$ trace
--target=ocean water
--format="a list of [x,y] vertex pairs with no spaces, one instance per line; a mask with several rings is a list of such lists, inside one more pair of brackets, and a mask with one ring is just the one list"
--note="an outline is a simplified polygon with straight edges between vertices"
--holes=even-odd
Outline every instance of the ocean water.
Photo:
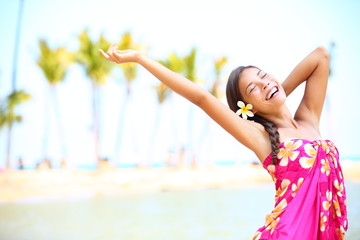
[[[237,189],[213,189],[194,191],[167,192],[111,196],[84,197],[75,199],[40,200],[12,203],[0,204],[0,240],[244,240],[251,239],[257,228],[263,225],[265,215],[273,208],[273,185],[267,184],[249,188]],[[350,225],[346,239],[360,240],[360,183],[348,182],[347,185],[349,221]]]

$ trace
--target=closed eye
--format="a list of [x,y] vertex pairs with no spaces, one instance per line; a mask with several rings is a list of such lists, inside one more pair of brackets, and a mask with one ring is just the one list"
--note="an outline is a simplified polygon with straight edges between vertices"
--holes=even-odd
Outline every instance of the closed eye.
[[253,86],[249,93],[252,93],[256,86]]

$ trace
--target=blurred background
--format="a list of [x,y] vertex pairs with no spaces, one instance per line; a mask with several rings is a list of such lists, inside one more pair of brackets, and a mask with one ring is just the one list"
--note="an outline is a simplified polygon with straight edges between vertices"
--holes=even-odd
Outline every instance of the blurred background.
[[[103,165],[124,169],[139,167],[161,168],[167,166],[243,166],[257,161],[255,156],[209,119],[203,112],[173,93],[142,68],[131,64],[118,66],[104,61],[97,52],[99,48],[106,50],[111,43],[118,43],[121,48],[133,48],[142,50],[171,69],[184,75],[212,93],[226,104],[224,90],[228,74],[239,65],[255,65],[270,73],[282,81],[305,56],[318,46],[326,46],[331,56],[331,72],[321,126],[323,138],[333,140],[339,149],[343,160],[355,162],[360,161],[360,146],[358,142],[360,114],[358,110],[360,80],[357,71],[360,66],[359,1],[292,0],[218,1],[187,0],[179,1],[151,0],[117,0],[61,0],[0,0],[0,169],[21,169],[32,170],[37,168],[94,170]],[[24,205],[7,205],[1,210],[10,212],[5,222],[23,219],[7,229],[23,228],[37,212],[46,212],[50,220],[54,213],[48,209],[60,208],[58,214],[80,209],[78,221],[83,221],[95,206],[115,206],[120,201],[124,207],[131,202],[136,210],[141,204],[150,219],[154,206],[162,206],[161,201],[177,202],[175,208],[188,201],[203,203],[215,196],[228,196],[220,199],[220,206],[230,206],[227,211],[240,214],[224,215],[224,219],[240,216],[244,218],[233,220],[230,231],[221,216],[212,223],[222,229],[211,233],[194,228],[189,236],[176,234],[183,239],[242,239],[249,239],[258,226],[262,225],[263,216],[271,207],[273,198],[269,198],[267,208],[254,210],[259,218],[253,223],[242,225],[251,213],[233,210],[236,204],[228,199],[243,199],[250,192],[262,200],[265,191],[272,196],[272,187],[266,186],[222,193],[217,191],[192,193],[186,197],[180,194],[135,196],[118,199],[90,199],[86,204],[49,202],[28,208]],[[92,238],[84,233],[88,224],[78,228],[81,233],[68,232],[80,239],[162,239],[175,238],[169,229],[169,235],[139,230],[143,235],[130,232],[120,236],[111,223],[120,219],[112,214],[112,218],[104,220],[113,234],[103,237],[101,230]],[[49,225],[43,224],[31,234],[38,239],[72,239],[69,235],[47,238],[57,224]],[[294,112],[300,101],[303,85],[289,97],[288,106]],[[0,231],[0,239],[28,239],[25,231],[15,237]],[[21,208],[27,208],[29,218],[20,218],[14,211]],[[180,224],[185,229],[203,218]],[[61,220],[77,219],[66,214]],[[353,183],[349,189],[359,189],[359,184]],[[149,219],[141,219],[139,225],[146,225]],[[101,221],[103,214],[90,217]],[[221,211],[218,204],[208,208]],[[117,216],[123,214],[123,209],[116,209]],[[189,220],[193,215],[178,217]],[[46,205],[46,210],[33,210]],[[243,235],[237,230],[240,225],[241,232],[250,232]],[[121,223],[121,229],[130,229]],[[101,208],[100,212],[113,211]],[[125,219],[131,219],[130,211]],[[201,217],[208,218],[205,211]],[[193,204],[195,210],[200,206]]]

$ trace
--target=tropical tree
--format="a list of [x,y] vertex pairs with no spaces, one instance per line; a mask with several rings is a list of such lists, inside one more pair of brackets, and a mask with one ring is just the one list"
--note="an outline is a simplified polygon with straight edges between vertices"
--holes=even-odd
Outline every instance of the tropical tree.
[[[135,63],[124,63],[120,65],[124,76],[125,92],[123,95],[121,112],[120,110],[118,120],[119,121],[118,125],[117,138],[114,148],[114,158],[115,162],[118,162],[120,157],[122,139],[123,135],[123,131],[125,123],[125,118],[130,99],[132,92],[132,85],[133,81],[137,78],[138,70],[138,65]],[[135,49],[139,50],[142,46],[134,41],[132,36],[130,32],[125,32],[121,38],[118,44],[120,50],[129,49]]]
[[100,86],[106,85],[106,78],[110,75],[112,70],[115,65],[109,61],[104,61],[98,52],[98,49],[107,49],[110,44],[101,34],[97,41],[92,40],[89,35],[87,30],[84,30],[78,37],[80,44],[79,50],[77,52],[75,59],[85,70],[86,74],[91,81],[92,87],[92,103],[93,125],[94,143],[95,157],[98,163],[100,163],[101,159],[99,151],[100,147],[100,119],[99,117],[101,105],[101,90]]
[[[60,83],[64,81],[68,68],[73,61],[73,54],[64,47],[60,47],[52,50],[44,39],[40,39],[39,42],[40,54],[37,61],[38,65],[42,71],[47,81],[49,87],[50,95],[52,99],[53,108],[55,111],[57,122],[58,130],[62,152],[62,161],[65,162],[67,155],[67,147],[65,141],[63,124],[62,123],[61,113],[57,94],[57,90],[56,86]],[[45,120],[44,126],[45,128],[43,142],[43,150],[44,158],[48,159],[47,152],[47,145],[49,141],[48,137],[49,133],[48,128],[49,122]],[[49,117],[50,114],[50,108],[47,103],[46,111]]]
[[[221,88],[222,82],[223,84],[222,78],[221,78],[224,66],[228,63],[228,58],[224,56],[223,56],[214,60],[214,66],[213,64],[215,77],[211,84],[209,88],[209,92],[217,98],[221,99],[224,95],[224,91]],[[201,138],[199,142],[199,150],[200,152],[203,146],[206,141],[206,137],[210,135],[211,133],[211,128],[209,128],[210,123],[210,119],[209,118],[205,118],[205,122],[204,122],[202,131],[200,137]]]
[[224,67],[228,61],[228,58],[224,56],[222,57],[220,57],[214,60],[214,65],[215,79],[212,84],[209,91],[211,91],[209,92],[215,96],[215,97],[220,98],[223,96],[224,92],[220,90],[221,82],[221,77],[222,71]]
[[184,76],[188,79],[193,82],[195,82],[197,81],[196,70],[196,60],[197,50],[196,48],[192,48],[189,54],[190,55],[185,56],[184,59]]
[[12,88],[14,92],[16,90],[17,80],[17,68],[19,51],[20,41],[20,36],[22,24],[23,12],[24,4],[24,0],[19,0],[19,8],[17,18],[16,28],[15,37],[14,52],[13,56],[13,60],[12,83]]
[[[156,91],[156,93],[158,106],[157,111],[155,115],[154,128],[152,128],[152,132],[150,136],[149,152],[149,156],[147,159],[151,161],[153,160],[153,153],[154,147],[157,142],[158,132],[162,117],[164,103],[170,96],[173,91],[160,81],[160,83],[152,88]],[[179,57],[176,53],[172,53],[167,56],[167,59],[157,61],[169,69],[175,72],[179,73],[183,72],[185,64],[183,58]],[[173,137],[175,137],[175,133]],[[146,165],[150,165],[149,163]]]
[[[186,78],[193,82],[198,82],[197,76],[196,61],[197,50],[196,48],[192,48],[189,54],[183,58],[184,62],[184,68],[183,73]],[[188,138],[188,142],[186,151],[190,154],[191,162],[192,166],[196,166],[196,158],[195,154],[193,150],[193,144],[194,134],[193,127],[194,111],[194,107],[195,106],[191,105],[189,106],[188,125],[189,128],[188,133],[189,133]]]
[[8,132],[7,138],[6,163],[6,168],[9,169],[11,168],[11,152],[12,132],[13,126],[14,124],[22,121],[22,116],[16,113],[15,110],[19,105],[27,101],[31,98],[31,95],[21,90],[17,90],[19,91],[14,91],[7,97],[5,101],[2,101],[1,105],[0,106],[0,129],[7,128]]

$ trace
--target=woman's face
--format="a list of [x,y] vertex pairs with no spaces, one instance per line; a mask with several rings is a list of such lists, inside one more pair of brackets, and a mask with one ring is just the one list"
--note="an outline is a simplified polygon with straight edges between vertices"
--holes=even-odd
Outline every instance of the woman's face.
[[270,114],[277,110],[284,104],[286,99],[286,95],[281,85],[276,78],[269,74],[259,69],[255,68],[248,68],[243,71],[239,80],[239,84],[240,92],[243,97],[245,102],[253,105],[253,109],[258,113],[263,114]]

